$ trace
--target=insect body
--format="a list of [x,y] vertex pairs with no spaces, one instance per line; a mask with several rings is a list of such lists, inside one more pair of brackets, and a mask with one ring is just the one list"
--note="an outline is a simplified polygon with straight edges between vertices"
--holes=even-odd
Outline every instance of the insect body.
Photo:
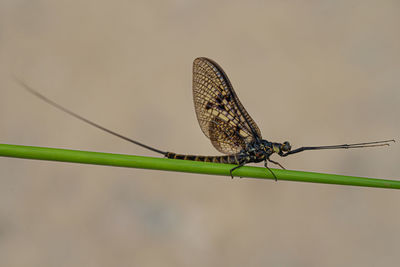
[[318,146],[302,147],[292,150],[289,142],[278,143],[268,141],[262,138],[259,128],[241,103],[224,71],[217,63],[210,59],[202,57],[194,60],[193,65],[193,97],[196,114],[200,126],[204,134],[208,137],[215,148],[220,152],[227,155],[221,156],[201,156],[178,154],[170,152],[165,152],[149,146],[119,134],[93,122],[67,109],[42,95],[21,81],[17,80],[23,87],[36,96],[57,108],[91,125],[118,137],[143,147],[171,159],[188,160],[220,163],[233,164],[238,165],[230,170],[230,174],[233,179],[232,171],[248,163],[256,163],[264,161],[264,165],[273,175],[276,178],[275,174],[267,167],[267,162],[271,162],[278,165],[283,168],[281,164],[270,159],[271,155],[275,153],[282,157],[308,150],[337,149],[342,149],[385,146],[395,140],[390,140],[362,143],[325,146]]
[[167,152],[166,157],[173,159],[189,160],[209,162],[220,163],[234,164],[243,165],[252,162],[257,163],[262,161],[269,160],[269,156],[276,152],[270,147],[275,146],[276,149],[281,149],[282,144],[276,143],[271,143],[261,139],[261,143],[257,143],[249,144],[247,148],[242,150],[236,154],[224,156],[202,156],[190,155],[178,154],[170,152]]

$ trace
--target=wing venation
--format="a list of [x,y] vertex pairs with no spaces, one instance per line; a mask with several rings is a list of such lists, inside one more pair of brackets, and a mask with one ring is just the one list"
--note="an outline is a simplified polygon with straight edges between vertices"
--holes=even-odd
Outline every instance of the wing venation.
[[235,92],[228,78],[219,65],[210,59],[204,58],[196,58],[193,64],[193,96],[197,119],[204,134],[209,138],[216,149],[225,154],[234,154],[245,148],[247,144],[257,139],[261,139],[261,133],[258,127],[242,105]]

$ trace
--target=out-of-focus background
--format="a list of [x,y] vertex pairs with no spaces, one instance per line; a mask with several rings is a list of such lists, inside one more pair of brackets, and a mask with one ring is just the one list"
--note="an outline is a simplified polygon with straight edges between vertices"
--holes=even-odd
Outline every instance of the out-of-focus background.
[[[191,71],[193,59],[200,56],[211,57],[225,69],[244,105],[258,124],[265,138],[272,141],[291,141],[292,146],[337,144],[399,138],[400,90],[400,5],[398,1],[248,1],[99,1],[1,0],[0,8],[0,143],[42,146],[154,156],[158,155],[104,133],[58,111],[24,91],[12,78],[16,75],[44,94],[78,113],[118,132],[161,149],[181,153],[218,154],[198,127],[192,102]],[[0,266],[398,266],[398,252],[400,248],[400,192],[393,190],[262,180],[239,179],[191,174],[0,158]],[[307,152],[278,160],[289,169],[393,179],[399,179],[399,144],[386,148],[334,151]]]

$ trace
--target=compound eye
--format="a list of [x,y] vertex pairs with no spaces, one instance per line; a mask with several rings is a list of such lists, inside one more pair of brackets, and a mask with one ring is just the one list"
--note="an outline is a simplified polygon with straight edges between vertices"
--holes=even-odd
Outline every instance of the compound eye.
[[287,152],[291,150],[291,146],[289,142],[285,141],[282,146],[282,150],[283,152]]

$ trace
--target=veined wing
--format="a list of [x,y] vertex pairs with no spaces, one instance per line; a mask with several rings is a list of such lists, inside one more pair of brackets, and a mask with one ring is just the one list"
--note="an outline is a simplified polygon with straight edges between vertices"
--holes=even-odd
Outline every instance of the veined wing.
[[219,65],[210,59],[204,58],[196,58],[193,64],[193,95],[196,113],[198,121],[203,132],[211,141],[215,148],[219,151],[226,154],[234,154],[245,148],[247,144],[257,139],[261,139],[261,133],[258,127],[242,105],[235,92],[227,76]]

